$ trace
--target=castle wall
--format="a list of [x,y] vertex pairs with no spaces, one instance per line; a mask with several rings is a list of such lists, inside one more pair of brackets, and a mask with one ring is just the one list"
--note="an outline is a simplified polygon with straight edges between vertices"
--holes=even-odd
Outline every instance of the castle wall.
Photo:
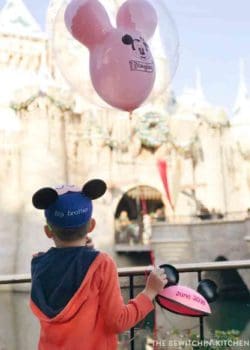
[[[2,209],[1,235],[7,249],[3,249],[2,254],[5,262],[1,267],[0,273],[23,273],[29,271],[29,265],[32,254],[39,250],[44,250],[50,247],[50,243],[41,231],[44,223],[43,213],[32,208],[31,199],[32,195],[38,188],[67,182],[81,186],[86,180],[96,177],[104,178],[108,185],[108,191],[104,197],[96,201],[94,214],[97,220],[97,226],[93,236],[97,248],[105,250],[114,255],[113,247],[114,241],[114,214],[118,203],[124,193],[131,188],[141,184],[154,187],[161,192],[166,206],[166,213],[170,222],[175,221],[184,216],[195,215],[196,211],[194,203],[180,192],[189,183],[194,183],[196,196],[211,209],[215,208],[221,212],[225,212],[225,197],[229,206],[230,193],[229,188],[230,183],[226,175],[225,154],[221,152],[221,146],[224,142],[219,130],[210,129],[204,125],[199,128],[199,134],[203,156],[193,168],[192,159],[178,155],[181,164],[180,185],[177,191],[175,213],[169,206],[157,168],[157,156],[167,160],[170,192],[173,198],[174,182],[176,178],[176,166],[177,152],[168,147],[163,149],[156,154],[139,146],[132,148],[130,142],[124,142],[122,146],[111,147],[100,138],[87,139],[85,131],[93,115],[87,113],[81,114],[75,114],[69,110],[64,110],[50,102],[46,96],[41,96],[34,100],[27,110],[17,111],[21,124],[20,132],[14,138],[10,135],[2,139],[2,169],[6,169],[1,173],[1,205]],[[112,137],[119,139],[120,122],[118,118],[114,120],[113,130],[117,130]],[[193,259],[201,259],[197,250],[191,255]],[[210,259],[209,250],[202,256],[206,260]],[[126,124],[123,120],[122,130],[126,130]],[[128,127],[125,139],[130,137]],[[239,210],[247,209],[242,205]],[[227,184],[222,184],[226,177]],[[7,152],[6,146],[11,147]]]

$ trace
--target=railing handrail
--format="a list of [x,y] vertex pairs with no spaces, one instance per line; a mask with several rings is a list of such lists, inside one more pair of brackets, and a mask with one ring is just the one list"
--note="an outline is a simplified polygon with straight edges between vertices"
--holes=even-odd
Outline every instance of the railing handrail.
[[[240,269],[246,269],[250,268],[250,260],[238,260],[232,261],[233,260],[229,261],[207,262],[195,263],[177,264],[173,264],[178,271],[181,272],[188,272],[209,271],[217,270]],[[153,267],[154,266],[138,266],[140,267],[119,268],[118,271],[119,272],[119,276],[128,276],[132,274],[135,275],[141,275],[145,274],[145,272],[151,271]]]
[[[237,260],[233,261],[226,261],[193,263],[181,264],[173,264],[179,272],[188,272],[211,271],[219,270],[238,269],[246,269],[250,268],[250,260]],[[153,268],[152,264],[147,266],[128,267],[122,268],[118,268],[118,273],[120,277],[136,276],[140,276],[145,274],[145,272],[150,272]],[[10,284],[31,283],[31,274],[19,274],[11,275],[5,274],[7,275],[0,275],[0,284]]]

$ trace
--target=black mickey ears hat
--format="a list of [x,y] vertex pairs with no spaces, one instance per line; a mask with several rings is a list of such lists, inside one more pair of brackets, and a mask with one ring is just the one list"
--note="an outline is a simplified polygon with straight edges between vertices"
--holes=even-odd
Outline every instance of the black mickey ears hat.
[[[34,207],[38,209],[46,209],[57,200],[60,193],[62,189],[65,192],[60,195],[70,192],[81,192],[74,186],[62,185],[64,186],[60,186],[60,191],[56,190],[59,188],[53,188],[47,187],[39,189],[32,197],[32,202]],[[89,199],[94,200],[100,197],[105,193],[107,188],[106,184],[103,180],[99,179],[93,179],[84,184],[81,191],[83,195],[87,196]]]
[[218,295],[217,286],[215,282],[209,279],[205,279],[200,281],[198,287],[197,286],[197,291],[210,303],[214,302],[217,299]]
[[93,200],[94,200],[102,196],[106,191],[107,187],[106,183],[102,180],[98,179],[94,179],[89,181],[83,186],[82,191],[86,196]]
[[46,187],[47,188],[42,188],[37,191],[32,197],[32,203],[35,208],[40,209],[46,209],[53,203],[57,200],[58,196],[58,194],[56,190],[52,188]]
[[32,202],[35,208],[45,210],[45,215],[48,222],[62,228],[69,228],[78,227],[88,222],[92,215],[92,200],[99,198],[105,193],[107,187],[104,181],[99,179],[89,180],[83,187],[82,190],[72,185],[65,185],[55,188],[42,188],[35,193],[32,198]]
[[179,280],[179,274],[177,270],[173,265],[167,264],[163,264],[159,266],[160,268],[164,269],[164,271],[167,276],[168,282],[164,288],[169,287],[169,286],[178,284]]

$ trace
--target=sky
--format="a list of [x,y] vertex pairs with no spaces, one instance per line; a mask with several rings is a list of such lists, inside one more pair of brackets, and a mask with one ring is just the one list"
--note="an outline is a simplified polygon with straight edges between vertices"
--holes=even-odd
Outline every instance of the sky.
[[[164,1],[175,23],[178,32],[180,49],[178,67],[172,81],[172,85],[176,95],[180,95],[186,87],[191,88],[195,86],[196,72],[200,71],[202,84],[205,96],[208,102],[217,106],[223,106],[230,112],[232,111],[238,91],[239,79],[239,64],[241,58],[245,63],[245,73],[247,85],[250,87],[250,0],[156,0],[159,1]],[[23,0],[44,29],[47,8],[49,0]],[[1,8],[6,0],[0,0],[0,6]]]

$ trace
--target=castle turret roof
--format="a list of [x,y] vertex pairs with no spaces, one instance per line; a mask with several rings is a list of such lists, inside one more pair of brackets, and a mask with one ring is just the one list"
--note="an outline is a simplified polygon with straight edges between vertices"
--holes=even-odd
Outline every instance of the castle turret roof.
[[197,69],[196,75],[196,79],[194,88],[184,88],[184,90],[182,94],[177,98],[178,107],[177,114],[176,118],[181,119],[192,121],[196,121],[197,120],[197,116],[204,108],[208,108],[209,104],[205,98],[201,82],[201,75],[199,70]]
[[246,124],[250,125],[250,94],[246,83],[245,72],[245,64],[243,60],[241,58],[240,65],[240,75],[238,92],[233,112],[233,116],[231,120],[231,123],[235,125],[236,124]]
[[29,36],[45,36],[40,26],[28,9],[22,0],[6,0],[5,4],[0,12],[0,31],[5,33],[22,35]]
[[204,95],[204,94],[201,82],[201,75],[199,70],[197,70],[196,74],[196,78],[195,87],[193,88],[185,88],[183,92],[178,98],[178,103],[182,108],[188,112],[194,113],[194,119],[196,119],[195,114],[199,109],[203,109],[204,107],[208,107],[209,105]]

